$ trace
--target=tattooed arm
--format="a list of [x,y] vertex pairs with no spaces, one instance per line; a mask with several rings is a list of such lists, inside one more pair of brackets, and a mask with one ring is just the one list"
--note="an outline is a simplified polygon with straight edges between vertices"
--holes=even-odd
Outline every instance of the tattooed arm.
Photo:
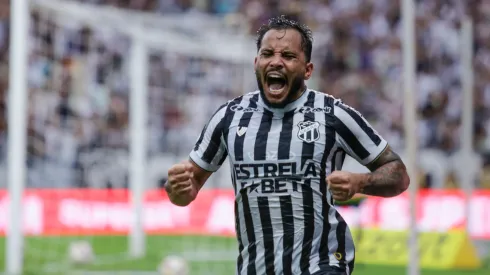
[[408,188],[410,181],[406,168],[399,156],[388,147],[376,160],[365,166],[372,172],[365,175],[364,179],[361,182],[361,193],[368,195],[387,197],[391,197],[399,195]]
[[399,195],[408,188],[410,181],[404,164],[398,155],[392,151],[387,141],[382,138],[357,110],[337,100],[333,106],[334,115],[331,123],[336,132],[336,144],[352,157],[371,171],[370,173],[352,173],[345,171],[334,171],[328,176],[326,180],[333,197],[337,201],[343,201],[351,199],[356,193],[360,193],[368,195],[384,197],[391,197]]

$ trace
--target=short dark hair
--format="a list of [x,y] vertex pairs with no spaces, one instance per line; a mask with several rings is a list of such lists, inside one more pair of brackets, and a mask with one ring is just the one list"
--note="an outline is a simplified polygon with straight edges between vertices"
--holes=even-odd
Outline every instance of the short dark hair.
[[268,23],[261,26],[257,32],[257,38],[256,43],[257,47],[257,51],[261,48],[262,40],[264,36],[268,31],[273,29],[276,30],[294,29],[298,31],[301,35],[302,39],[301,46],[306,58],[306,62],[310,62],[311,58],[312,52],[313,37],[311,29],[305,25],[293,20],[288,19],[283,15],[269,19]]

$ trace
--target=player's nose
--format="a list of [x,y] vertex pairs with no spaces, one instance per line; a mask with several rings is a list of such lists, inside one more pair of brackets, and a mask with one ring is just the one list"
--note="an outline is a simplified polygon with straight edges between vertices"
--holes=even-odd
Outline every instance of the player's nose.
[[283,61],[280,55],[273,55],[270,61],[269,66],[273,68],[279,68],[283,66]]

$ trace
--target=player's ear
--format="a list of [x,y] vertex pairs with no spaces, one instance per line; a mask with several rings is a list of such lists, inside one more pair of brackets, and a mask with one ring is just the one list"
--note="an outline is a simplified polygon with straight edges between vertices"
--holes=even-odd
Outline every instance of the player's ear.
[[258,58],[257,59],[257,55],[254,59],[254,69],[256,67]]
[[314,67],[313,63],[309,62],[306,65],[306,71],[305,69],[304,79],[307,80],[311,77],[312,73],[313,73]]

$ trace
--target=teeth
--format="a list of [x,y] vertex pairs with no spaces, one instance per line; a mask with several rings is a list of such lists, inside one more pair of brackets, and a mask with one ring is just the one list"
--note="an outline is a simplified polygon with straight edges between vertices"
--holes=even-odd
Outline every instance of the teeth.
[[[270,72],[272,73],[267,74],[267,78],[270,79],[280,80],[285,82],[286,80],[284,76],[278,72]],[[269,91],[277,95],[277,94],[281,94],[284,90],[284,84],[281,88],[277,89],[271,88],[275,86],[274,85],[270,85],[269,87]],[[277,85],[276,86],[277,88]]]
[[269,87],[270,91],[275,92],[279,92],[283,90],[285,88],[284,87],[277,89],[270,88]]
[[268,77],[273,78],[283,78],[283,76],[279,74],[275,73],[272,73],[268,75]]

